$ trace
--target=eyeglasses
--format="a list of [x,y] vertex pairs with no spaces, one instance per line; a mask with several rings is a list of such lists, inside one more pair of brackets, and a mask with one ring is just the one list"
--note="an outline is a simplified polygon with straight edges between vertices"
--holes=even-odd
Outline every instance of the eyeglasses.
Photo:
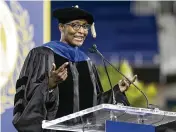
[[74,30],[78,31],[81,27],[85,30],[88,31],[90,29],[91,25],[89,24],[85,24],[81,25],[77,23],[67,23],[64,25],[70,25]]

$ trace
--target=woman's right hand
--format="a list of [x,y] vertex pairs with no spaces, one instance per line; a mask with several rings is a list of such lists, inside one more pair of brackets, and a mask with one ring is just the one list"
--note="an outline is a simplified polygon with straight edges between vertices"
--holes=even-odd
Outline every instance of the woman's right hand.
[[67,72],[67,68],[65,67],[67,67],[69,63],[67,62],[63,64],[57,69],[56,70],[56,66],[53,62],[52,66],[52,70],[50,72],[49,81],[48,85],[50,89],[55,88],[57,85],[58,84],[66,80],[67,76],[68,76]]

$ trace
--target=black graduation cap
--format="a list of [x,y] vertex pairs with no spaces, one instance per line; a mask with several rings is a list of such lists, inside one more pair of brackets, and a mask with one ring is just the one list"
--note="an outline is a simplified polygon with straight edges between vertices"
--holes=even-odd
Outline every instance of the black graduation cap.
[[93,15],[86,11],[82,9],[78,8],[78,6],[74,6],[76,7],[65,8],[59,9],[54,10],[53,13],[53,18],[54,16],[57,20],[58,18],[59,23],[63,23],[64,24],[74,20],[80,19],[84,19],[89,23],[87,24],[91,24],[92,25],[94,21]]

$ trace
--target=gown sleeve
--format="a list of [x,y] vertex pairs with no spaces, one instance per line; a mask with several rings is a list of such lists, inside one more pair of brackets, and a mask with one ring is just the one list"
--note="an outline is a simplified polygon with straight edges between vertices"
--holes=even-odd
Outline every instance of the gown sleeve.
[[51,114],[50,111],[54,111],[56,105],[58,105],[57,102],[55,92],[49,92],[48,85],[48,72],[52,64],[53,58],[52,60],[52,55],[48,54],[46,53],[48,52],[41,53],[43,52],[39,51],[44,49],[36,48],[32,50],[31,50],[27,57],[21,70],[19,78],[16,83],[16,92],[14,100],[13,120],[13,124],[18,131],[23,132],[42,132],[42,120],[46,119],[48,114]]
[[[98,98],[97,101],[98,99],[98,104],[106,103],[111,104],[113,104],[113,98],[112,89],[109,90],[105,92],[104,93],[103,88],[101,84],[100,78],[98,72],[98,71],[95,65],[94,64],[93,69],[95,75],[97,87]],[[125,106],[129,106],[130,104],[127,98],[125,93],[120,91],[119,86],[117,83],[113,88],[113,90],[115,97],[116,103],[121,103],[125,105]]]

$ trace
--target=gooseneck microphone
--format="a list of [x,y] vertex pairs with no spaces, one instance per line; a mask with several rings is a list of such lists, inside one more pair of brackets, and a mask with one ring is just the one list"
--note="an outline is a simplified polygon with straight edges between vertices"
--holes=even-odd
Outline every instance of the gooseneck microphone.
[[[147,102],[149,102],[147,97],[145,93],[139,88],[129,79],[127,78],[129,77],[127,77],[119,70],[112,64],[101,54],[97,48],[97,47],[94,43],[94,46],[93,44],[91,48],[89,48],[89,52],[92,53],[94,53],[98,55],[105,61],[110,65],[121,75],[127,80],[134,86],[135,86],[136,89],[141,92],[141,94],[145,97],[147,108],[149,108],[149,103]],[[113,88],[111,88],[113,96],[113,101],[116,102],[114,99],[115,99]],[[107,73],[108,77],[109,79],[109,76]]]
[[111,88],[112,94],[113,104],[115,105],[117,103],[116,100],[115,95],[112,84],[110,78],[106,65],[105,60],[102,58],[104,68],[108,78],[109,83]]
[[[112,94],[113,104],[115,105],[117,103],[116,100],[115,95],[112,84],[110,78],[106,65],[105,60],[102,54],[100,52],[99,56],[100,55],[102,60],[105,71],[108,78],[109,83],[111,88]],[[89,49],[89,52],[92,53],[96,53],[97,46],[95,45],[93,45],[92,48]]]

